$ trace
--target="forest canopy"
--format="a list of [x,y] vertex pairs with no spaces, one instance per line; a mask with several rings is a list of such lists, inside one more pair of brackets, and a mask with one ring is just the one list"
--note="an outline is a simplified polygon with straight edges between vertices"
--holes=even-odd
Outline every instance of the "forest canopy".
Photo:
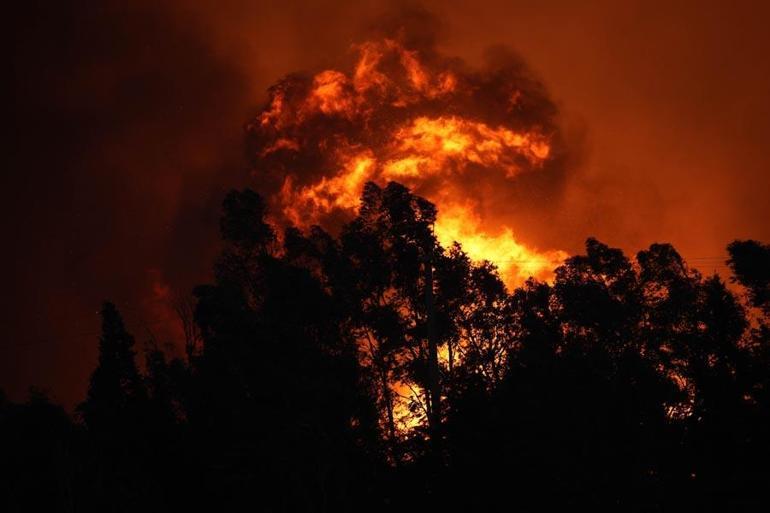
[[179,308],[186,338],[184,356],[164,353],[156,342],[137,347],[114,303],[103,304],[99,357],[87,395],[72,418],[37,390],[25,404],[15,404],[0,396],[0,430],[3,457],[2,502],[5,511],[178,511],[208,507],[227,512],[246,504],[263,511],[322,511],[448,509],[539,511],[582,506],[594,511],[757,511],[766,506],[770,439],[770,246],[754,241],[734,241],[728,247],[731,278],[700,274],[670,244],[654,244],[632,257],[595,239],[586,240],[585,253],[567,258],[549,283],[533,279],[509,291],[492,263],[472,261],[459,244],[442,247],[433,230],[437,208],[396,182],[365,185],[356,217],[334,235],[317,226],[304,230],[290,227],[280,233],[269,222],[265,200],[253,190],[232,191],[225,197],[220,226],[224,249],[215,264],[214,281],[195,288],[187,310]]

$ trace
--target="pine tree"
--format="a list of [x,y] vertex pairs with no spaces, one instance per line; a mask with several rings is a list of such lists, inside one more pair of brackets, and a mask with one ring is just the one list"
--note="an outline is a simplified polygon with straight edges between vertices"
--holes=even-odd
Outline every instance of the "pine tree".
[[100,314],[102,319],[102,334],[100,339],[98,365],[91,377],[87,398],[78,408],[88,428],[93,431],[112,432],[124,428],[133,423],[139,405],[146,396],[135,361],[134,338],[126,329],[122,317],[114,304],[105,301]]

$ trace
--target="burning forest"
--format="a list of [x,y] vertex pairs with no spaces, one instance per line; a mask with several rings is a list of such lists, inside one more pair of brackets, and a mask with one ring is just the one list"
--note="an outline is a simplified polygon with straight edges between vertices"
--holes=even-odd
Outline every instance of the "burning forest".
[[[320,64],[272,76],[262,105],[251,96],[237,118],[245,124],[235,157],[197,146],[221,130],[220,91],[248,96],[238,73],[220,63],[228,41],[209,18],[196,29],[223,39],[215,49],[199,45],[189,23],[198,7],[155,12],[156,7],[125,10],[108,5],[103,12],[67,12],[90,30],[66,51],[99,45],[99,51],[81,63],[76,80],[56,89],[57,121],[82,110],[85,128],[51,144],[69,168],[121,161],[212,167],[189,182],[171,180],[146,169],[103,188],[96,202],[76,201],[78,226],[129,226],[130,238],[95,228],[92,239],[115,242],[107,279],[98,279],[106,249],[87,261],[100,294],[121,296],[118,284],[130,282],[136,301],[102,301],[97,331],[79,333],[98,354],[87,371],[87,388],[68,412],[48,390],[32,388],[26,401],[0,392],[0,507],[3,511],[132,512],[213,511],[321,512],[376,511],[767,511],[770,449],[770,244],[741,234],[723,241],[724,256],[686,256],[666,241],[616,247],[589,231],[622,211],[635,215],[633,201],[611,209],[615,198],[576,165],[579,148],[544,81],[517,54],[496,47],[480,61],[455,57],[434,33],[435,18],[422,9],[399,8],[398,16],[373,28],[337,57],[320,59],[305,45],[298,45]],[[76,101],[82,88],[90,101],[121,103],[119,136],[106,137],[99,107]],[[182,212],[170,223],[164,210],[148,208],[147,176],[165,182],[159,195]],[[583,215],[579,203],[594,203],[603,220],[545,230],[549,221]],[[149,264],[138,256],[157,239],[168,240],[162,264]],[[55,369],[74,373],[89,359],[72,348]],[[126,75],[116,79],[102,64],[125,53]],[[584,245],[580,251],[555,235],[578,226]],[[42,191],[28,210],[59,214]],[[111,199],[139,192],[140,201],[126,209]],[[569,213],[527,223],[556,204]],[[209,120],[212,130],[200,139],[191,126]],[[67,274],[84,255],[70,247]],[[49,294],[62,318],[70,305]],[[51,168],[35,144],[38,170]],[[90,182],[83,178],[64,182],[74,191]],[[106,11],[122,21],[102,28]],[[265,36],[270,45],[279,43],[282,29]],[[233,168],[244,175],[232,180],[219,172]],[[211,102],[206,113],[196,111],[198,100]],[[53,317],[36,314],[30,328]],[[103,166],[110,181],[120,166]],[[196,275],[196,264],[203,261],[210,272]],[[47,103],[29,101],[48,117]],[[137,49],[128,34],[140,28]]]

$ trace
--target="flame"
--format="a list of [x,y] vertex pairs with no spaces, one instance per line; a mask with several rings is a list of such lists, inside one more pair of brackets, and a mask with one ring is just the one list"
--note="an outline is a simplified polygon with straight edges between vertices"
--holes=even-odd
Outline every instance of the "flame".
[[408,126],[398,129],[395,133],[397,144],[396,153],[404,156],[388,163],[383,174],[384,178],[397,180],[406,176],[415,177],[451,171],[450,160],[461,160],[486,166],[498,166],[506,171],[509,176],[515,175],[519,169],[515,158],[522,156],[535,166],[548,157],[550,149],[544,138],[536,134],[524,134],[514,132],[503,127],[491,128],[484,123],[449,117],[430,118],[421,117],[416,119]]
[[407,100],[416,100],[418,96],[409,94],[408,89],[401,87],[385,73],[380,70],[381,66],[385,60],[390,59],[398,62],[407,79],[407,85],[414,92],[430,97],[434,97],[451,92],[455,89],[456,83],[454,76],[450,72],[441,73],[434,79],[423,66],[418,57],[418,52],[406,49],[395,40],[386,38],[382,41],[369,41],[358,46],[359,58],[353,76],[353,81],[356,91],[360,93],[376,90],[381,93],[388,90],[400,89],[400,94],[394,100],[395,105],[404,105],[411,102]]
[[[364,184],[369,180],[382,184],[392,180],[402,183],[436,204],[439,212],[435,227],[437,238],[445,247],[457,240],[472,259],[495,263],[508,287],[518,286],[530,276],[546,279],[567,254],[559,250],[541,251],[517,241],[509,224],[484,214],[483,198],[467,198],[467,181],[484,183],[494,176],[511,181],[521,173],[541,170],[553,155],[551,135],[538,124],[527,125],[513,118],[512,110],[526,104],[526,94],[514,83],[503,94],[497,113],[490,116],[487,111],[459,108],[472,102],[483,83],[482,79],[458,71],[428,52],[409,49],[394,39],[366,42],[355,47],[358,57],[350,72],[324,70],[307,79],[289,78],[270,89],[271,101],[248,130],[258,139],[257,150],[261,166],[282,174],[280,192],[273,199],[285,220],[300,227],[321,224],[331,214],[355,215]],[[310,169],[297,168],[296,162]]]
[[471,259],[478,261],[487,260],[496,265],[504,282],[510,286],[521,284],[531,276],[543,280],[550,278],[552,270],[562,263],[569,256],[566,252],[559,250],[538,252],[516,241],[512,229],[503,225],[496,235],[483,229],[481,219],[472,205],[450,204],[441,205],[435,225],[435,233],[439,241],[444,247],[448,247],[455,241],[461,242],[464,250]]
[[308,99],[308,108],[311,112],[316,109],[323,113],[328,114],[352,112],[353,108],[352,99],[345,92],[345,88],[349,86],[347,78],[343,73],[332,70],[328,70],[317,74],[314,78],[314,87],[311,94]]
[[339,173],[331,178],[321,177],[320,181],[312,185],[297,190],[294,186],[291,176],[286,177],[281,192],[282,199],[285,206],[283,212],[294,225],[305,227],[319,222],[319,214],[330,212],[335,209],[341,209],[353,211],[358,206],[360,194],[366,182],[374,176],[372,172],[375,162],[370,152],[364,152],[345,160]]

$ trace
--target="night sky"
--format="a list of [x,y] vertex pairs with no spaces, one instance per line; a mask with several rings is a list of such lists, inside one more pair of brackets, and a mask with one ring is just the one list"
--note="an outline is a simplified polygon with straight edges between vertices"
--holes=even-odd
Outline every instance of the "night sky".
[[[172,340],[177,332],[169,300],[205,280],[218,249],[217,221],[220,201],[228,189],[256,184],[244,154],[243,127],[267,101],[266,89],[289,72],[330,67],[394,13],[388,2],[252,2],[230,0],[214,2],[31,1],[4,17],[11,33],[10,158],[3,175],[4,204],[2,265],[7,277],[1,301],[0,388],[16,400],[35,384],[69,407],[82,398],[96,358],[99,304],[108,297],[120,307],[140,344],[152,334],[160,341]],[[577,252],[588,235],[633,252],[656,241],[671,241],[693,265],[706,272],[723,270],[724,246],[736,237],[770,241],[770,153],[770,75],[768,10],[764,2],[614,2],[479,2],[443,1],[422,3],[435,16],[439,49],[477,63],[490,45],[503,45],[518,53],[548,89],[557,107],[569,154],[563,186],[542,206],[522,214],[513,227],[525,240],[537,245]]]

